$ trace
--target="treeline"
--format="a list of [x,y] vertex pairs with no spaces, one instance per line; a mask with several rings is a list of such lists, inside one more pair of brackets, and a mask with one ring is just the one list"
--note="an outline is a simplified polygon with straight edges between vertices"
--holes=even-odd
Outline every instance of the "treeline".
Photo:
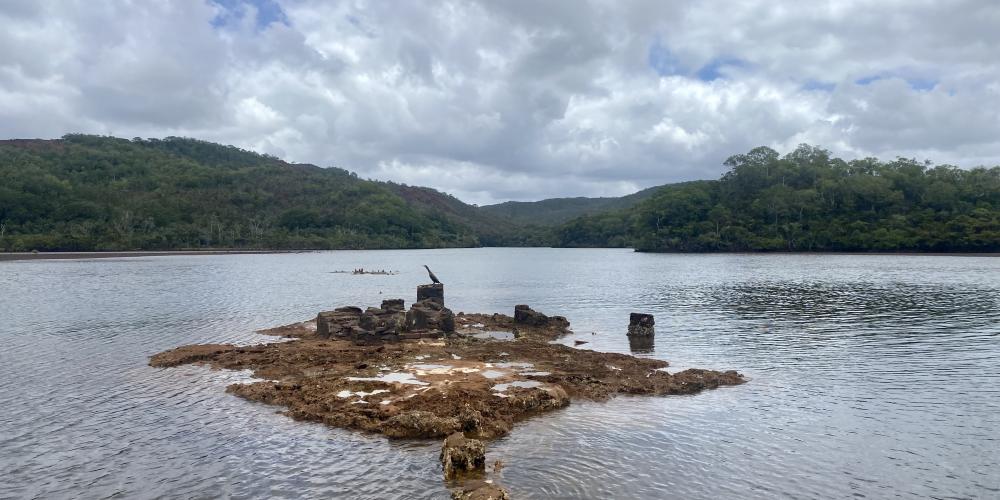
[[558,228],[556,238],[559,246],[630,246],[642,251],[714,252],[737,251],[871,251],[1000,252],[1000,167],[965,169],[902,158],[887,163],[873,158],[846,161],[832,157],[829,151],[805,145],[782,157],[771,149],[763,146],[730,158],[724,163],[729,169],[720,180],[692,182],[665,186],[652,197],[629,209],[576,219]]
[[[619,199],[556,200],[478,208],[432,189],[365,180],[345,170],[296,164],[233,147],[185,138],[127,139],[70,134],[59,140],[0,140],[0,251],[48,251],[155,250],[217,248],[282,249],[338,249],[497,246],[633,247],[641,251],[719,252],[730,251],[879,251],[1000,252],[1000,167],[966,170],[907,159],[883,162],[873,158],[844,161],[819,148],[804,145],[784,157],[764,146],[726,160],[729,171],[718,180],[672,184]],[[585,216],[554,226],[574,209],[586,214],[597,204],[626,208]]]
[[279,159],[231,147],[185,138],[134,140],[71,134],[59,140],[0,141],[0,251],[86,251],[146,249],[247,248],[286,249],[393,248],[459,247],[482,245],[476,233],[444,214],[406,202],[387,184],[364,180],[346,170],[285,163]]

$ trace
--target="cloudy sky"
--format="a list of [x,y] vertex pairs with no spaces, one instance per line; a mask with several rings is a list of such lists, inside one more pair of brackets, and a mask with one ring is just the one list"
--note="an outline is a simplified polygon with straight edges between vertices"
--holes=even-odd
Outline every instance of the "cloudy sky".
[[150,137],[179,135],[232,144],[295,161],[343,167],[367,177],[434,187],[475,203],[567,196],[616,196],[666,182],[718,177],[724,158],[762,144],[784,152],[803,142],[823,146],[842,156],[914,157],[967,167],[1000,162],[1000,3],[994,0],[748,1],[444,1],[174,0],[170,1],[2,0],[0,10],[0,138],[54,138],[70,132]]

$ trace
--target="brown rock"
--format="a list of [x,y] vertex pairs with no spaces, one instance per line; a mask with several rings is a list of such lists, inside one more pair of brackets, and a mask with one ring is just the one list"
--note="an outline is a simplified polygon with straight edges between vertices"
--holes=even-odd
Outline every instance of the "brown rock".
[[222,353],[233,351],[237,347],[227,344],[203,344],[199,345],[190,345],[177,348],[157,354],[151,357],[149,365],[155,367],[171,367],[184,364],[210,360]]
[[391,418],[386,422],[384,432],[388,437],[405,438],[429,438],[445,436],[455,432],[461,427],[459,421],[454,418],[440,418],[433,412],[417,410],[400,414]]
[[452,492],[452,500],[509,500],[510,497],[506,490],[497,485],[483,481],[469,481],[461,490]]
[[485,444],[480,440],[466,438],[463,433],[457,432],[448,436],[443,443],[440,458],[444,471],[445,478],[450,479],[472,473],[485,473]]
[[514,316],[514,323],[519,324],[537,327],[554,327],[567,328],[570,322],[564,317],[560,316],[554,316],[550,317],[543,314],[532,309],[527,305],[515,305]]
[[[453,335],[439,342],[404,341],[385,343],[393,335],[371,336],[372,341],[352,342],[344,338],[323,339],[310,335],[292,341],[250,346],[205,345],[184,347],[154,356],[149,363],[154,366],[174,366],[186,363],[205,363],[214,368],[233,370],[252,369],[255,377],[265,380],[248,384],[232,384],[226,391],[250,400],[283,407],[290,418],[380,434],[395,438],[443,438],[458,431],[479,439],[491,439],[508,434],[516,422],[568,405],[571,398],[602,401],[619,394],[644,395],[689,394],[725,385],[738,385],[745,381],[738,373],[691,369],[672,374],[660,369],[667,366],[666,361],[586,350],[550,343],[548,336],[536,332],[516,341],[476,341]],[[496,382],[475,372],[417,375],[423,386],[376,380],[383,366],[391,372],[411,372],[414,359],[448,360],[443,363],[459,368],[484,369],[488,363],[521,362],[534,364],[534,370],[549,373],[530,376],[543,385],[535,388],[508,387],[503,392],[507,397],[497,397]],[[482,322],[487,330],[513,324],[513,317],[476,313],[462,317],[460,323]],[[382,389],[390,391],[379,395],[341,397],[342,392],[371,392]],[[523,325],[523,331],[544,330]],[[358,334],[370,335],[356,325]],[[416,335],[439,335],[428,331]]]

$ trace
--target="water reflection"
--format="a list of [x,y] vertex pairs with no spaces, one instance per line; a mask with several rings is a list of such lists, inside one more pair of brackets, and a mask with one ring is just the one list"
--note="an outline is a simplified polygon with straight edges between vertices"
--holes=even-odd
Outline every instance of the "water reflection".
[[641,354],[646,354],[653,353],[655,349],[655,336],[628,336],[629,348],[632,353]]

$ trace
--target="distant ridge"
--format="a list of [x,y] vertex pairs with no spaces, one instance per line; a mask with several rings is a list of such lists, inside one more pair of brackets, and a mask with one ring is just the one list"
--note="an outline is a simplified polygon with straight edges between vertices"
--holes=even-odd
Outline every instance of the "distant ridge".
[[629,208],[650,197],[664,186],[654,186],[623,197],[600,197],[596,198],[578,197],[545,199],[533,202],[524,202],[512,201],[479,207],[486,213],[505,218],[517,224],[551,226],[562,224],[579,217],[596,214],[609,211]]

